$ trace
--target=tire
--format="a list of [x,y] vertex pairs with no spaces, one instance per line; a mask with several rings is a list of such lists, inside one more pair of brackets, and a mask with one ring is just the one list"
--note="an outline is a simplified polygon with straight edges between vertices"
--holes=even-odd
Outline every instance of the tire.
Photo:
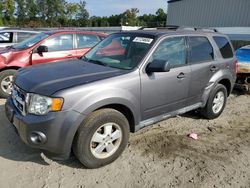
[[[203,116],[208,119],[214,119],[220,116],[224,109],[227,101],[227,90],[225,86],[221,84],[218,84],[210,93],[210,95],[207,102],[206,106],[204,108],[200,110],[202,116]],[[220,98],[220,105],[219,103],[216,109],[215,105],[215,98],[219,98],[218,96],[222,95],[223,94],[224,99]]]
[[[86,167],[92,169],[101,167],[111,163],[119,157],[126,147],[128,143],[130,130],[128,121],[124,115],[116,110],[107,108],[108,109],[101,109],[94,112],[88,116],[80,126],[76,134],[73,145],[73,151],[75,155],[82,164]],[[112,140],[112,136],[117,137],[119,132],[121,137],[113,141]],[[109,130],[113,131],[109,136],[105,133],[110,133]],[[114,146],[113,150],[110,149]],[[112,129],[109,128],[112,126]],[[94,141],[98,140],[98,142]],[[100,135],[98,136],[94,135]],[[105,149],[102,148],[105,147]],[[97,150],[100,149],[100,151]]]
[[[7,98],[10,94],[12,86],[11,81],[12,83],[13,79],[14,74],[15,76],[16,70],[10,69],[8,70],[7,70],[0,72],[0,97],[3,98]],[[9,84],[10,84],[11,84],[10,86]]]

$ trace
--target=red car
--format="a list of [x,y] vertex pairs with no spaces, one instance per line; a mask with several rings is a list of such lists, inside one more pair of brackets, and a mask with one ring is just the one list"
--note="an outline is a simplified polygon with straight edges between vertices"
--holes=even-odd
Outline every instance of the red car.
[[13,45],[1,50],[0,53],[0,96],[5,98],[11,93],[13,75],[14,75],[17,69],[37,64],[56,61],[64,59],[78,58],[82,56],[91,48],[108,35],[101,33],[91,32],[72,30],[55,30],[53,31],[46,31],[38,34],[18,44]]

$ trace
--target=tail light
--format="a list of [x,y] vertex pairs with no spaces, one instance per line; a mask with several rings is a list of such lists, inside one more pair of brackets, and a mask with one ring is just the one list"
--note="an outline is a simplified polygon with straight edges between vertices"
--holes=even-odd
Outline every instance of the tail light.
[[237,74],[238,70],[238,61],[236,59],[234,62],[234,73]]

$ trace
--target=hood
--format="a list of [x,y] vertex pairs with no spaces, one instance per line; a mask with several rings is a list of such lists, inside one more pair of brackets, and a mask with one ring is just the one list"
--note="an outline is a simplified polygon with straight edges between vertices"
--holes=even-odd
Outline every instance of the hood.
[[27,92],[39,94],[49,96],[53,94],[58,91],[68,88],[108,78],[124,74],[128,72],[128,71],[113,68],[95,64],[82,61],[82,60],[75,59],[75,60],[60,61],[56,62],[32,66],[27,68],[21,69],[17,72],[15,80],[15,84]]
[[0,54],[2,55],[14,52],[18,52],[23,50],[25,49],[15,49],[11,47],[3,47],[5,48],[0,48]]

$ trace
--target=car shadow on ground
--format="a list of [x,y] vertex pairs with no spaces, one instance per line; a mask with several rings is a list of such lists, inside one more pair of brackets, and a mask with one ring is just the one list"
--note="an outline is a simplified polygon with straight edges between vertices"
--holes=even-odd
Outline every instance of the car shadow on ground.
[[39,150],[34,149],[30,148],[23,143],[8,120],[5,115],[5,109],[3,104],[1,105],[0,106],[0,157],[10,160],[17,161],[30,162],[34,162],[43,165],[49,165],[42,159],[41,155],[41,151]]
[[[53,158],[50,156],[38,149],[34,149],[26,145],[22,141],[17,134],[5,115],[5,109],[3,104],[1,105],[0,106],[0,157],[4,158],[8,160],[16,161],[29,162],[33,162],[42,165],[48,165],[50,164],[49,160]],[[69,159],[61,161],[57,160],[52,160],[62,165],[65,165],[74,168],[84,168],[72,154]]]

